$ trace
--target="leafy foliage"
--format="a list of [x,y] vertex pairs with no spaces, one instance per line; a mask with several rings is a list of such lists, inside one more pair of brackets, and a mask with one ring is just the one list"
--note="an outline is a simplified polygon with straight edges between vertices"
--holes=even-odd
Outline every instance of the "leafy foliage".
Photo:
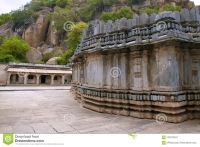
[[65,8],[68,3],[68,0],[57,0],[56,3],[56,5],[62,8]]
[[181,7],[179,6],[175,6],[171,4],[167,4],[163,5],[163,6],[161,10],[161,12],[166,11],[179,11],[180,12],[181,11]]
[[38,13],[33,11],[34,10],[29,9],[27,10],[16,10],[11,12],[12,19],[14,23],[14,24],[21,25],[25,25],[30,24],[32,19],[36,20],[37,19],[39,15]]
[[47,52],[49,53],[44,54],[42,58],[42,62],[46,63],[49,59],[54,57],[54,54],[51,52]]
[[138,4],[143,0],[131,0],[129,1],[133,4]]
[[54,28],[52,29],[59,31],[57,32],[61,32],[65,31],[64,28],[65,21],[66,22],[70,21],[72,22],[76,22],[80,21],[79,17],[78,17],[77,13],[75,13],[73,8],[72,7],[68,7],[65,9],[58,7],[57,7],[54,12],[50,13],[47,17],[46,21],[52,21],[54,22],[52,27]]
[[56,0],[40,0],[43,2],[44,6],[51,7],[57,6],[56,5]]
[[26,56],[27,51],[30,49],[30,46],[26,43],[27,42],[18,37],[9,37],[11,38],[4,39],[3,42],[0,47],[0,62],[8,62],[13,61],[18,62],[18,61],[22,62],[26,62],[27,61]]
[[134,12],[129,8],[128,7],[124,7],[122,8],[118,11],[107,12],[103,12],[101,16],[100,15],[100,19],[106,22],[109,20],[110,20],[114,21],[123,17],[127,18],[128,19],[132,18]]
[[158,13],[159,11],[159,6],[151,5],[153,6],[145,7],[147,8],[142,8],[139,10],[139,14],[146,13],[149,15],[151,15],[153,13]]
[[67,34],[68,38],[66,42],[69,44],[69,50],[67,50],[65,54],[62,55],[60,59],[57,60],[58,64],[66,64],[68,63],[71,56],[73,55],[76,48],[80,42],[80,40],[82,36],[82,30],[83,28],[87,28],[88,26],[89,25],[83,22],[78,22],[80,23],[77,23],[72,31]]
[[149,15],[151,15],[153,13],[157,13],[167,11],[179,11],[180,12],[181,11],[181,7],[179,6],[175,6],[171,4],[165,4],[165,6],[164,4],[160,10],[159,6],[157,6],[153,5],[145,8],[141,8],[139,12],[139,14],[146,13]]
[[10,19],[11,17],[11,15],[9,14],[1,14],[0,17],[0,25],[4,23]]

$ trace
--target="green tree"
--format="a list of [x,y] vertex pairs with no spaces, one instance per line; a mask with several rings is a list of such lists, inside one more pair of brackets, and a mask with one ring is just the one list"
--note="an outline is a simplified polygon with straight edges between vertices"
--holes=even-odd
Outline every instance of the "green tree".
[[0,17],[0,25],[4,23],[10,19],[11,17],[11,15],[9,14],[1,14]]
[[117,11],[107,12],[103,12],[101,16],[100,15],[100,20],[102,20],[106,22],[109,20],[112,20],[113,22],[118,19],[122,19],[120,18],[124,17],[128,19],[131,19],[133,17],[133,13],[134,13],[131,9],[127,7],[125,7],[121,8],[119,11],[115,12]]
[[133,17],[133,13],[134,13],[130,8],[126,7],[122,7],[117,13],[119,19],[123,17],[128,18],[126,19],[131,19]]
[[153,5],[148,7],[142,8],[139,10],[139,14],[146,13],[149,15],[151,15],[153,13],[159,13],[159,6],[157,6]]
[[25,25],[30,24],[32,19],[36,20],[39,15],[38,13],[33,11],[34,10],[29,9],[27,10],[19,10],[11,11],[12,21],[13,19],[14,24],[20,25],[24,25],[25,23]]
[[69,32],[67,36],[68,36],[68,38],[66,42],[69,44],[69,49],[65,52],[66,53],[62,55],[60,59],[57,60],[58,64],[67,64],[69,61],[70,57],[72,57],[72,54],[73,56],[75,50],[78,45],[79,43],[80,45],[80,40],[82,36],[82,30],[83,28],[87,28],[88,26],[89,25],[83,22],[79,22],[75,25],[74,29],[70,32]]
[[179,6],[175,6],[171,4],[167,4],[163,5],[163,6],[161,10],[161,12],[168,11],[179,11],[180,12],[181,11],[181,7]]
[[130,0],[131,4],[138,4],[143,0]]
[[81,20],[85,22],[89,22],[91,19],[93,14],[90,9],[90,6],[87,4],[83,4],[82,3],[81,8],[78,12],[78,16],[79,15]]
[[53,12],[48,15],[46,20],[49,21],[54,21],[52,28],[58,31],[59,32],[67,31],[65,30],[65,26],[66,28],[65,23],[70,22],[76,22],[80,21],[79,17],[75,11],[74,10],[74,9],[69,6],[70,7],[66,7],[66,9],[64,9],[57,7],[54,12]]
[[49,59],[54,57],[54,54],[51,52],[47,52],[49,53],[44,54],[42,58],[42,60],[45,64]]
[[27,61],[26,56],[27,51],[30,49],[30,46],[26,43],[27,42],[18,37],[9,37],[11,38],[4,39],[3,42],[0,47],[0,62],[7,62],[14,61],[25,62]]
[[65,8],[68,3],[68,0],[56,0],[56,5],[62,8]]
[[44,6],[51,7],[57,6],[56,5],[56,0],[40,0],[43,2]]
[[43,9],[41,8],[45,5],[44,4],[43,2],[38,0],[39,1],[33,0],[32,1],[24,6],[25,9],[32,9],[34,11],[39,11]]

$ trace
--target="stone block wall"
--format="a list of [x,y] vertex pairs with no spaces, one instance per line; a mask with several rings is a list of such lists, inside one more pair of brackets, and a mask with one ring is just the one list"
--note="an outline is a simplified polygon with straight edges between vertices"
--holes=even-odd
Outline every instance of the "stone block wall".
[[7,66],[7,64],[1,63],[0,64],[0,85],[5,85],[6,83],[7,77],[6,70],[5,70]]

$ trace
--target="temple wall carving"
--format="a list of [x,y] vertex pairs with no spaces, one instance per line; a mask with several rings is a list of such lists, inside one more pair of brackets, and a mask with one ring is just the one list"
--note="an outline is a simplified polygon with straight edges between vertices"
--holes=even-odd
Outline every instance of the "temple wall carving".
[[75,99],[83,105],[83,107],[102,113],[119,114],[141,118],[146,118],[155,119],[161,113],[167,115],[167,122],[181,122],[189,119],[200,118],[200,45],[200,18],[198,8],[194,8],[190,11],[184,8],[181,12],[165,12],[158,14],[152,14],[150,17],[144,13],[140,16],[134,15],[132,19],[123,18],[114,22],[110,21],[106,23],[101,21],[94,21],[90,23],[90,27],[83,31],[83,35],[81,43],[77,48],[71,60],[73,64],[73,86],[71,90],[75,95]]

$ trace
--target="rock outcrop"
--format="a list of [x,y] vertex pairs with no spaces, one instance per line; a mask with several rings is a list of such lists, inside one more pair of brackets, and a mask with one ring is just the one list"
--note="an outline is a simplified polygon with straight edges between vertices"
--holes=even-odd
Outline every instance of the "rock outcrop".
[[59,57],[55,57],[50,59],[46,62],[46,64],[51,65],[56,65],[57,63],[57,59],[61,58]]
[[5,23],[1,25],[0,26],[0,36],[7,37],[12,36],[14,32],[12,29],[13,25],[13,22],[10,20]]
[[45,8],[44,10],[40,11],[40,15],[36,22],[32,24],[32,25],[27,28],[22,37],[29,45],[36,48],[37,46],[38,48],[39,43],[43,41],[45,41],[47,29],[48,29],[48,22],[45,21],[45,18],[48,13],[50,13],[51,9],[49,8]]
[[34,48],[32,48],[27,52],[26,56],[28,60],[30,63],[34,63],[38,61],[42,60],[42,53],[38,50]]

